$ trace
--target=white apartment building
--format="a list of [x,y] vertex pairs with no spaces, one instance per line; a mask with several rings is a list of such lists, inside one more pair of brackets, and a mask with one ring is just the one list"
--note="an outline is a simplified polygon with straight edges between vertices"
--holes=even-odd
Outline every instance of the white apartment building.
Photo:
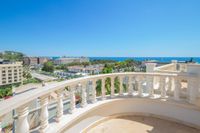
[[104,65],[100,64],[98,65],[92,65],[84,67],[85,66],[69,66],[68,69],[69,72],[81,73],[94,74],[99,74],[101,71],[102,73],[102,71],[104,67]]
[[7,85],[9,84],[22,82],[22,77],[23,73],[22,62],[15,62],[17,63],[4,64],[0,64],[0,85]]

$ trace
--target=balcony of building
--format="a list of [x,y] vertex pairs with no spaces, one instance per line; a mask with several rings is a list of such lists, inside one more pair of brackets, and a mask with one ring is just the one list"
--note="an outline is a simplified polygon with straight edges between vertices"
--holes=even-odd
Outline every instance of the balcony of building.
[[[30,91],[14,97],[0,103],[0,130],[4,133],[8,124],[16,126],[9,126],[17,133],[42,132],[40,133],[79,132],[94,132],[107,130],[108,131],[115,130],[115,126],[118,131],[124,130],[124,132],[133,130],[135,126],[139,129],[144,129],[153,132],[159,131],[160,127],[164,126],[166,129],[171,127],[170,131],[172,130],[177,131],[180,129],[185,129],[185,131],[200,132],[200,93],[199,89],[200,85],[199,65],[187,65],[187,71],[183,72],[159,72],[155,71],[143,73],[139,72],[117,73],[97,75],[63,81],[59,83],[44,86],[39,89]],[[178,124],[174,127],[169,125],[169,123]],[[150,64],[147,69],[148,71],[153,66]],[[143,128],[140,123],[148,125]],[[128,127],[131,122],[134,125]],[[156,123],[156,121],[160,121],[160,124]],[[109,127],[105,129],[105,124]],[[14,109],[14,117],[12,114]]]

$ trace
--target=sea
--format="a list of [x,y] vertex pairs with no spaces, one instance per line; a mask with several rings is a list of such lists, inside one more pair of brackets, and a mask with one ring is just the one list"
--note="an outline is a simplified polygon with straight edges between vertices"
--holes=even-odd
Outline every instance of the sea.
[[[177,60],[178,62],[182,62],[191,61],[191,60],[195,62],[200,63],[200,57],[87,57],[91,60],[110,60],[119,61],[123,61],[128,59],[132,59],[138,61],[142,61],[153,60],[163,63],[169,63],[173,60]],[[55,56],[49,58],[56,59],[61,57]]]
[[110,60],[119,61],[123,61],[128,59],[132,59],[138,61],[142,61],[153,60],[163,63],[168,63],[172,61],[173,60],[177,60],[178,62],[182,62],[191,61],[191,60],[195,62],[200,63],[200,57],[89,57],[90,60]]

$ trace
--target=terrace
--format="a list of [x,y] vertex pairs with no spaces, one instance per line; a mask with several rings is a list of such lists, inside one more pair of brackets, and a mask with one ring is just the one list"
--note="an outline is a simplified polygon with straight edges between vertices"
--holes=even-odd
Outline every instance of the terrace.
[[[11,116],[11,111],[16,110],[16,115],[10,119],[16,123],[16,127],[12,128],[18,133],[27,133],[31,132],[52,133],[88,132],[114,131],[115,126],[119,131],[130,132],[134,130],[140,132],[136,129],[142,129],[141,123],[144,124],[146,119],[146,125],[151,125],[151,128],[145,129],[153,133],[160,125],[170,130],[176,131],[184,127],[185,131],[198,132],[200,131],[200,93],[199,89],[200,73],[200,66],[196,64],[185,64],[187,70],[183,71],[178,71],[169,66],[178,65],[173,63],[167,66],[160,68],[155,68],[155,64],[149,63],[151,64],[147,64],[147,72],[145,73],[138,72],[116,73],[97,75],[79,78],[65,81],[50,85],[47,85],[36,90],[29,91],[0,103],[0,128],[1,133],[5,131],[6,119]],[[179,125],[174,127],[169,125],[169,123],[175,123]],[[109,87],[105,86],[108,79],[110,80]],[[100,92],[97,88],[99,81],[101,87]],[[115,120],[113,120],[121,117],[117,124]],[[120,130],[119,122],[124,126]],[[160,121],[160,124],[155,125],[155,121]],[[132,126],[125,126],[131,122],[132,122]],[[105,125],[109,128],[105,131]],[[127,124],[125,120],[129,120]],[[79,94],[80,98],[76,96]],[[141,124],[137,124],[138,121]]]

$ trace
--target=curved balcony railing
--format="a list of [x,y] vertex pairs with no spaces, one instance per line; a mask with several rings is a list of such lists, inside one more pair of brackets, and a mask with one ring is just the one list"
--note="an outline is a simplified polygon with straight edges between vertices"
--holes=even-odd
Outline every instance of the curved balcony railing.
[[[197,99],[199,95],[199,80],[198,76],[185,74],[150,73],[136,73],[132,72],[128,73],[117,73],[97,75],[74,79],[57,83],[53,85],[47,85],[39,89],[30,91],[16,96],[0,103],[0,126],[2,128],[1,122],[11,111],[16,110],[17,115],[12,118],[17,121],[16,127],[15,129],[16,133],[26,133],[31,132],[37,130],[41,132],[48,132],[49,122],[60,122],[64,112],[67,108],[65,106],[67,102],[69,106],[68,112],[73,113],[77,105],[79,99],[79,104],[83,108],[87,106],[87,104],[93,104],[96,102],[98,102],[97,97],[104,101],[108,96],[112,98],[120,96],[128,95],[132,97],[143,97],[169,99],[174,99],[174,101],[178,101],[182,100],[188,103],[193,104],[197,104]],[[52,107],[57,111],[53,112],[56,114],[56,121],[52,121],[50,116]],[[31,107],[33,100],[38,106]],[[81,101],[77,95],[77,93],[80,97]],[[0,132],[2,130],[0,127]]]

